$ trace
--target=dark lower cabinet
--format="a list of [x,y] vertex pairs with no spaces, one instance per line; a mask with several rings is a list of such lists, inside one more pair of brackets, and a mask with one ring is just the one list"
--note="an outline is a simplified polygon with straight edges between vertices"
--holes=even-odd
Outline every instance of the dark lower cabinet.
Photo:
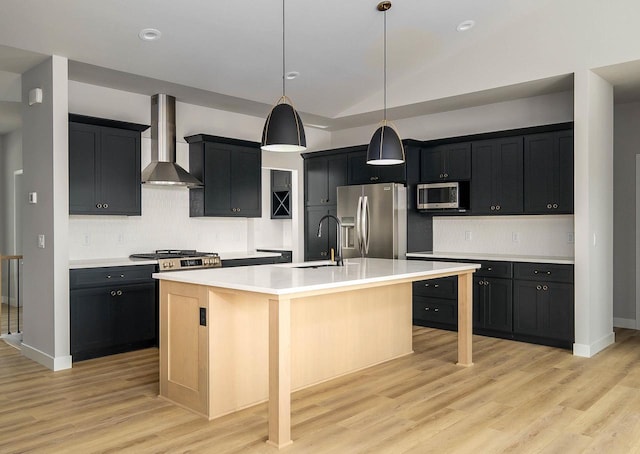
[[[479,261],[440,258],[437,260],[479,263],[483,266],[473,275],[473,333],[484,335],[564,348],[571,348],[574,341],[574,303],[573,264],[516,263],[497,261]],[[449,277],[415,282],[413,286],[413,323],[417,325],[457,331],[457,277]]]
[[512,302],[512,279],[506,279],[482,277],[476,276],[474,280],[473,296],[474,330],[479,333],[486,332],[491,332],[510,333],[513,327]]
[[534,281],[514,280],[514,334],[546,338],[561,347],[569,348],[574,340],[574,289],[572,284],[547,282],[543,281]]
[[[70,348],[73,362],[157,345],[157,327],[158,323],[157,304],[157,284],[151,277],[155,266],[142,266],[138,267],[118,267],[70,271],[71,290],[70,295]],[[140,276],[146,272],[146,280]],[[130,269],[136,269],[130,274]]]

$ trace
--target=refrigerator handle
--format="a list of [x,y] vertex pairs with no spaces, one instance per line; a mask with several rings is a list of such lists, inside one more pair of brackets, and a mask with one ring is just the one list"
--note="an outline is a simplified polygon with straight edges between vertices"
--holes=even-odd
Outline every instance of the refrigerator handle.
[[362,215],[364,244],[364,250],[366,256],[369,250],[370,228],[370,212],[369,208],[368,197],[364,195],[363,211]]
[[363,247],[362,236],[361,225],[362,207],[362,203],[363,199],[360,195],[358,202],[355,222],[356,230],[356,242],[358,250],[360,253],[360,255],[363,255]]

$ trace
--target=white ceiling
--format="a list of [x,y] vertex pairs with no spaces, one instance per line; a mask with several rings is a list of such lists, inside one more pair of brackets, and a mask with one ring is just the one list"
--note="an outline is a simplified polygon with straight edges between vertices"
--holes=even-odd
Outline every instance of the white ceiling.
[[[21,72],[50,54],[68,57],[70,79],[146,94],[166,91],[182,101],[260,116],[264,116],[281,94],[281,61],[282,4],[280,0],[99,0],[3,0],[0,16],[0,71]],[[560,39],[559,46],[581,45],[582,33],[599,36],[583,24],[571,22],[575,15],[603,14],[594,8],[580,8],[583,0],[396,0],[387,15],[388,39],[388,98],[391,117],[400,118],[562,90],[571,89],[570,65],[564,72],[563,61],[578,61],[575,50],[567,46],[564,59],[549,53],[549,62],[532,61],[531,68],[516,62],[512,72],[500,71],[509,64],[509,58],[546,45],[544,39]],[[382,70],[383,14],[376,10],[377,0],[325,0],[321,2],[290,0],[286,3],[286,71],[300,71],[299,78],[287,82],[287,92],[307,123],[328,125],[332,129],[368,124],[380,120],[382,103]],[[137,37],[141,28],[155,27],[163,33],[157,42],[144,42]],[[442,77],[443,90],[436,90],[430,78],[440,75],[444,66],[456,77]],[[463,34],[455,30],[458,23],[468,19],[476,20],[476,26]],[[577,32],[574,39],[560,40],[563,33]],[[481,68],[473,60],[475,55],[485,60]],[[600,0],[586,0],[596,6]],[[636,16],[626,9],[630,20]],[[27,51],[24,55],[13,48]]]

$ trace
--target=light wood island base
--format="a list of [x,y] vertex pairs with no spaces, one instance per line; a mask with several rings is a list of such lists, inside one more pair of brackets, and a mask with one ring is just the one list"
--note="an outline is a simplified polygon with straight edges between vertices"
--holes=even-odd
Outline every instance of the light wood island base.
[[[403,278],[395,280],[284,294],[271,294],[166,280],[160,280],[160,396],[203,415],[210,420],[268,400],[269,404],[268,443],[280,448],[291,444],[291,392],[412,353],[412,282],[420,278]],[[462,272],[430,274],[428,278],[459,275],[459,304],[458,365],[472,366],[471,323],[472,270]]]

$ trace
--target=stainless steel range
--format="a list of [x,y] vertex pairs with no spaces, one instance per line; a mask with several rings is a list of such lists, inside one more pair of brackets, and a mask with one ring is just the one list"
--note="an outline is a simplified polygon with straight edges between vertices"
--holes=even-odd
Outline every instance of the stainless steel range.
[[220,257],[217,253],[201,252],[194,250],[157,250],[153,253],[149,253],[133,254],[129,257],[133,259],[158,260],[159,271],[168,271],[207,268],[216,268],[222,266]]

